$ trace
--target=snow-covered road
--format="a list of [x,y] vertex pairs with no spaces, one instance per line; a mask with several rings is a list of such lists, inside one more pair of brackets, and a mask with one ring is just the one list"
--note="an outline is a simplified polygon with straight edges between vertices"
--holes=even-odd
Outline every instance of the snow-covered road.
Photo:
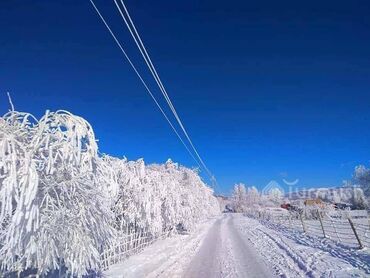
[[242,237],[239,230],[235,227],[232,214],[224,214],[223,217],[216,221],[212,228],[209,231],[199,251],[194,257],[185,271],[184,276],[188,278],[199,277],[271,277],[272,273],[263,262],[249,242]]
[[167,239],[159,241],[150,246],[141,253],[133,256],[121,264],[112,266],[105,274],[109,277],[171,277],[199,278],[240,277],[335,277],[369,277],[370,271],[370,253],[365,250],[361,251],[350,249],[335,245],[330,240],[313,238],[291,230],[283,230],[276,227],[262,224],[258,221],[239,214],[223,214],[219,218],[210,220],[199,225],[198,230],[188,235],[177,235]]

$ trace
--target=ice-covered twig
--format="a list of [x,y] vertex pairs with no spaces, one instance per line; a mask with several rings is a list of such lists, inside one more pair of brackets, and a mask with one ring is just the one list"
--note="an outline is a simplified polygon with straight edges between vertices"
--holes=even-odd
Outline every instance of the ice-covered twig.
[[14,107],[10,94],[10,92],[7,92],[8,99],[11,107],[11,111],[15,111]]

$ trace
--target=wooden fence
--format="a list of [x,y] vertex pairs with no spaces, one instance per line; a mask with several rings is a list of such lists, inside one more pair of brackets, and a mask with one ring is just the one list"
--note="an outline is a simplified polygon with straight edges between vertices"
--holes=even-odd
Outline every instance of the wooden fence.
[[246,216],[272,222],[290,229],[298,230],[311,235],[327,238],[347,246],[361,249],[365,247],[370,247],[370,220],[367,211],[339,211],[329,212],[321,210],[319,208],[308,211],[309,213],[303,209],[299,211],[290,211],[277,209],[263,210],[265,209],[255,210],[249,210],[246,214]]
[[142,231],[129,234],[124,234],[115,238],[114,242],[108,249],[104,250],[101,254],[101,258],[102,270],[106,270],[113,264],[121,263],[130,256],[134,254],[138,253],[146,247],[150,245],[157,240],[165,238],[169,236],[169,232],[165,232],[160,234],[153,235],[152,233],[145,231]]

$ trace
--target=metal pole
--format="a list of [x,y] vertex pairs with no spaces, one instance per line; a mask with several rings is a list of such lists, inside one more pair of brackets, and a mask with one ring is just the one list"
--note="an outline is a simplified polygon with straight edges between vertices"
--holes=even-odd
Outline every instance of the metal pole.
[[353,222],[351,218],[349,217],[348,216],[348,220],[355,236],[358,242],[360,250],[361,249],[363,249],[363,246],[359,236],[358,235]]

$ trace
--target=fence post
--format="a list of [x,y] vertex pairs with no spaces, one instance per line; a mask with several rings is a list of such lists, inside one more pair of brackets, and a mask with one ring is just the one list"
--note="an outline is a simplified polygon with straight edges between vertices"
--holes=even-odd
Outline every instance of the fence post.
[[330,217],[331,222],[337,237],[339,242],[341,242],[341,240],[337,231],[336,225],[335,224],[332,218]]
[[323,223],[321,214],[318,208],[317,211],[318,216],[321,226],[324,238],[326,238],[326,236]]
[[308,232],[307,231],[303,218],[303,211],[299,211],[299,214],[300,218],[304,233]]
[[353,222],[351,218],[349,217],[351,216],[348,216],[348,220],[355,236],[357,240],[359,245],[359,249],[363,249],[363,246],[359,236],[358,235]]

